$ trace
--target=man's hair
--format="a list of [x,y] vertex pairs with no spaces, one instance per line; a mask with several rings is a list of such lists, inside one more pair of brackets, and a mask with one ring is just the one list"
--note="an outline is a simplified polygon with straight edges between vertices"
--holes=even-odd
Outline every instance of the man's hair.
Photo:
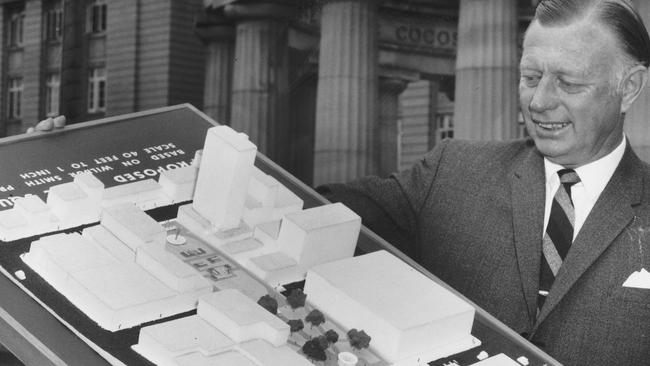
[[628,0],[542,0],[537,7],[534,18],[542,25],[567,25],[575,21],[590,17],[608,27],[619,40],[622,48],[630,62],[634,64],[641,64],[647,68],[650,64],[650,40],[647,29],[638,13]]

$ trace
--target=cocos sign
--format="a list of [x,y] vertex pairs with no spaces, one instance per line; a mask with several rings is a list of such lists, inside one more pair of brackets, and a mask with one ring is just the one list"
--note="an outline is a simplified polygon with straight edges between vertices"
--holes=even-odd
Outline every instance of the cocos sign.
[[404,25],[400,25],[395,28],[395,37],[401,42],[437,48],[455,48],[457,43],[457,31],[451,29],[427,27]]

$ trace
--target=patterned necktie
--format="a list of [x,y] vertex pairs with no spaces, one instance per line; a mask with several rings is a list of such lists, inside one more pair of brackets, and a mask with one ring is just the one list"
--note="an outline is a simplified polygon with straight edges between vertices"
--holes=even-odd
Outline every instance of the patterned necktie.
[[557,172],[561,183],[553,199],[548,225],[543,239],[542,256],[540,274],[540,280],[538,296],[538,309],[541,309],[563,261],[568,253],[573,240],[575,214],[574,213],[574,207],[571,197],[571,187],[581,180],[575,171],[571,169],[562,169]]

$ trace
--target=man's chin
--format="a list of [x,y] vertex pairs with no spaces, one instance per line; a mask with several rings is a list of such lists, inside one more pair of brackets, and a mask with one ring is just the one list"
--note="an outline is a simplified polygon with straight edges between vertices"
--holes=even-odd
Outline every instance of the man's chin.
[[569,149],[565,146],[556,142],[548,143],[550,142],[539,139],[534,139],[535,145],[539,152],[550,161],[559,164],[563,164],[560,162],[567,160],[567,156],[569,153]]

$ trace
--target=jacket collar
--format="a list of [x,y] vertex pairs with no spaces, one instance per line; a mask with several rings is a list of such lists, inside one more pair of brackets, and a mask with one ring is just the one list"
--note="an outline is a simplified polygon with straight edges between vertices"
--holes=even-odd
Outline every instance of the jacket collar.
[[546,301],[538,316],[537,311],[537,295],[539,280],[545,197],[545,182],[543,158],[536,148],[531,148],[515,165],[511,182],[513,219],[515,247],[521,282],[521,287],[528,306],[528,314],[530,325],[534,325],[534,331],[567,294],[575,283],[634,218],[634,206],[640,204],[643,190],[642,164],[627,142],[625,154],[609,182],[600,196],[575,240],[558,274]]
[[[544,214],[545,190],[545,180],[543,158],[534,146],[526,151],[522,159],[515,163],[515,168],[512,176],[511,187],[515,249],[521,282],[521,286],[527,305],[529,321],[531,328],[535,320],[537,311],[537,291],[539,279],[541,248]],[[528,140],[528,144],[533,144],[532,140]]]

